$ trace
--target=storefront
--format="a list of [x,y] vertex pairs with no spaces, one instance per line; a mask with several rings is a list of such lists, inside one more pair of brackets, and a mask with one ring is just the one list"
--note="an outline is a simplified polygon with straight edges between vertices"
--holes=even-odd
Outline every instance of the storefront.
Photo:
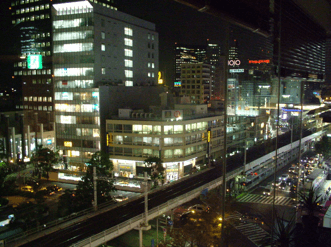
[[179,171],[180,163],[166,163],[166,181],[170,181],[171,182],[175,181],[179,179]]
[[126,160],[113,160],[113,161],[115,176],[131,178],[135,176],[135,163],[134,161]]

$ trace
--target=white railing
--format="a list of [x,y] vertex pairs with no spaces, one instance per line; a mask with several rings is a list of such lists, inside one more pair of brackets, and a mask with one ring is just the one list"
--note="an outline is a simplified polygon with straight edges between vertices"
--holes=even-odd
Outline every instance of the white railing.
[[[144,221],[144,213],[141,214],[124,222],[123,222],[118,225],[104,231],[89,238],[72,245],[70,245],[74,247],[97,246],[113,239],[123,234],[140,226]],[[213,189],[222,184],[222,176],[208,183],[187,193],[170,200],[148,211],[148,221],[154,218],[195,198],[199,196],[202,190],[207,189]],[[234,177],[244,169],[241,167],[233,171],[227,173],[227,180],[228,180]]]

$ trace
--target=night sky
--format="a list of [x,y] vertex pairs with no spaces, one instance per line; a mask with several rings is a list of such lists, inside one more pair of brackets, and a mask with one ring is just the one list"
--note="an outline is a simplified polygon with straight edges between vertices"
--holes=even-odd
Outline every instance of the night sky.
[[166,75],[165,79],[168,85],[171,85],[174,72],[174,56],[173,47],[176,41],[178,44],[199,45],[206,45],[206,40],[209,39],[216,42],[222,43],[224,35],[223,30],[223,22],[219,19],[208,14],[202,13],[194,9],[170,0],[121,0],[116,2],[118,10],[151,22],[155,23],[157,32],[159,33],[159,69]]

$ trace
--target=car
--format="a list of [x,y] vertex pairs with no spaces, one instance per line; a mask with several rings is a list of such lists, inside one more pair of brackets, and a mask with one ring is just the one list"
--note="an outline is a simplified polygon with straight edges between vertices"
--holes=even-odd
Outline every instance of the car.
[[285,181],[290,177],[289,174],[282,174],[279,178],[280,180]]
[[286,184],[289,186],[291,186],[293,183],[293,179],[291,178],[289,178],[286,180]]
[[290,173],[295,173],[296,171],[297,170],[293,167],[290,167],[288,171]]
[[202,204],[197,204],[195,205],[194,205],[188,208],[188,212],[189,211],[193,213],[197,213],[208,212],[210,211],[210,207]]
[[285,181],[282,181],[279,186],[279,189],[285,190],[285,189],[287,185]]
[[263,191],[263,195],[268,196],[272,195],[273,191],[273,187],[275,186],[270,185],[266,187]]
[[129,199],[128,198],[127,196],[119,195],[115,195],[117,196],[113,196],[113,199],[118,202],[121,202]]
[[26,185],[28,186],[25,186],[21,187],[21,191],[28,192],[29,192],[33,193],[34,191],[32,187],[33,186]]

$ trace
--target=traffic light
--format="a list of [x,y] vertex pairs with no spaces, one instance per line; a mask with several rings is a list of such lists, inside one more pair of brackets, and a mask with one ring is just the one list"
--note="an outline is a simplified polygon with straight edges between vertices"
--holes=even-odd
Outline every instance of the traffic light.
[[246,186],[246,182],[241,182],[240,185],[242,186]]

